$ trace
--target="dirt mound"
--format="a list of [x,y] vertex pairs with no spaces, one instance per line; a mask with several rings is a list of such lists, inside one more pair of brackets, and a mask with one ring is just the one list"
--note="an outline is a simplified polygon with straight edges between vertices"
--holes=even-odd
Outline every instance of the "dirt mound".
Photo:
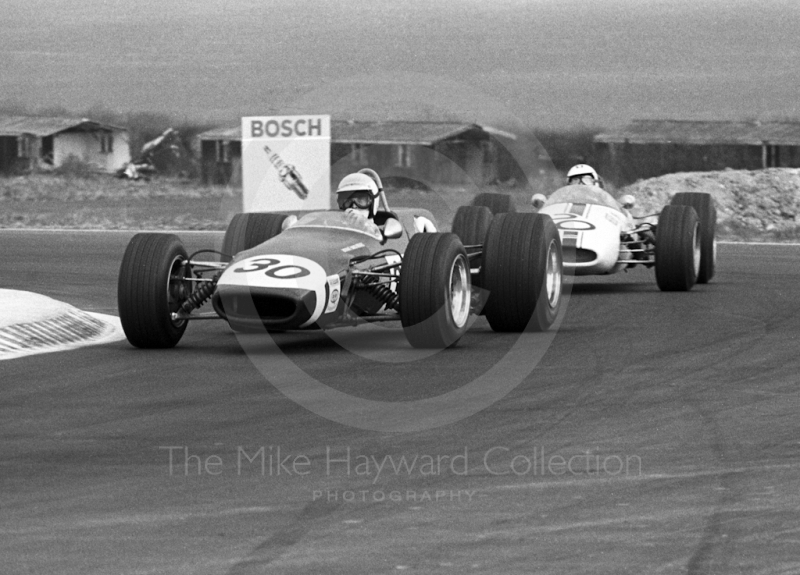
[[658,213],[676,192],[708,192],[715,198],[718,215],[718,239],[765,241],[800,241],[800,169],[790,168],[773,168],[763,170],[728,170],[712,172],[692,172],[669,174],[655,178],[639,181],[618,191],[616,195],[631,194],[636,198],[637,204],[635,215]]

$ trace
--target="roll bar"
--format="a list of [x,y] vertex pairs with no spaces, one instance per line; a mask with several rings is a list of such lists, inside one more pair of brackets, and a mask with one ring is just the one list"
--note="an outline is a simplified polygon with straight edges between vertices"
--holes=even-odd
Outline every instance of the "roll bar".
[[388,204],[380,176],[378,175],[376,171],[370,168],[363,168],[357,173],[362,173],[367,175],[375,181],[379,192],[379,196],[380,200],[383,205],[383,209],[388,212],[391,211]]

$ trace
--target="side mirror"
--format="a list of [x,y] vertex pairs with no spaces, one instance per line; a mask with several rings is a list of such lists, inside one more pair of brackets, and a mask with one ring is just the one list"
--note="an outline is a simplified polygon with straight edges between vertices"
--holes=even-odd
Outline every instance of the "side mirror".
[[393,218],[388,218],[384,226],[383,232],[383,236],[387,239],[396,239],[401,237],[403,232],[403,226],[397,219]]
[[631,194],[627,194],[622,196],[619,200],[620,203],[624,209],[631,209],[635,206],[636,202],[635,198]]
[[538,210],[542,207],[546,201],[546,197],[541,193],[537,193],[532,196],[531,201],[532,206]]

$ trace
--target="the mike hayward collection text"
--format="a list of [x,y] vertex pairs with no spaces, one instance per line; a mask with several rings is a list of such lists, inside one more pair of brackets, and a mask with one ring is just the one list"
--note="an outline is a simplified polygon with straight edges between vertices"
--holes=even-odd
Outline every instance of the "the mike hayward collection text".
[[594,453],[590,450],[574,453],[565,452],[549,453],[545,447],[535,446],[523,449],[499,445],[475,450],[465,447],[450,453],[405,453],[389,454],[359,453],[350,448],[334,448],[326,445],[324,454],[317,452],[311,455],[291,450],[279,445],[253,446],[238,446],[224,453],[209,453],[207,449],[171,445],[157,447],[162,451],[169,476],[226,475],[276,477],[300,477],[312,475],[331,476],[348,476],[371,479],[373,484],[390,476],[418,477],[452,475],[529,476],[637,477],[642,475],[642,459],[636,455]]

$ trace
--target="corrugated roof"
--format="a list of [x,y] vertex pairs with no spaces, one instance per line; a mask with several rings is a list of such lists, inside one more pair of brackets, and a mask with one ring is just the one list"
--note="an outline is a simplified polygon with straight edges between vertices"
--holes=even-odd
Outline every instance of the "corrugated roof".
[[[331,125],[331,138],[333,143],[403,144],[431,145],[460,135],[473,130],[483,132],[482,128],[476,124],[460,123],[420,122],[353,122],[333,121]],[[219,140],[223,139],[236,140],[241,140],[241,127],[210,130],[199,135],[201,140]]]
[[24,134],[31,134],[38,137],[46,137],[67,130],[76,128],[99,129],[125,129],[119,127],[97,122],[84,118],[80,119],[61,117],[2,116],[0,117],[0,135],[9,136],[18,136]]
[[203,132],[197,136],[201,140],[232,140],[236,141],[241,140],[241,125],[233,128],[217,128]]
[[708,145],[717,144],[758,145],[766,144],[783,145],[800,145],[800,122],[736,122],[714,121],[662,120],[636,120],[618,131],[598,134],[594,138],[595,142],[604,143],[664,144],[666,143]]
[[453,123],[407,122],[332,122],[332,141],[339,143],[398,144],[433,145],[439,142],[455,137],[472,130],[482,131],[480,127],[474,124]]

